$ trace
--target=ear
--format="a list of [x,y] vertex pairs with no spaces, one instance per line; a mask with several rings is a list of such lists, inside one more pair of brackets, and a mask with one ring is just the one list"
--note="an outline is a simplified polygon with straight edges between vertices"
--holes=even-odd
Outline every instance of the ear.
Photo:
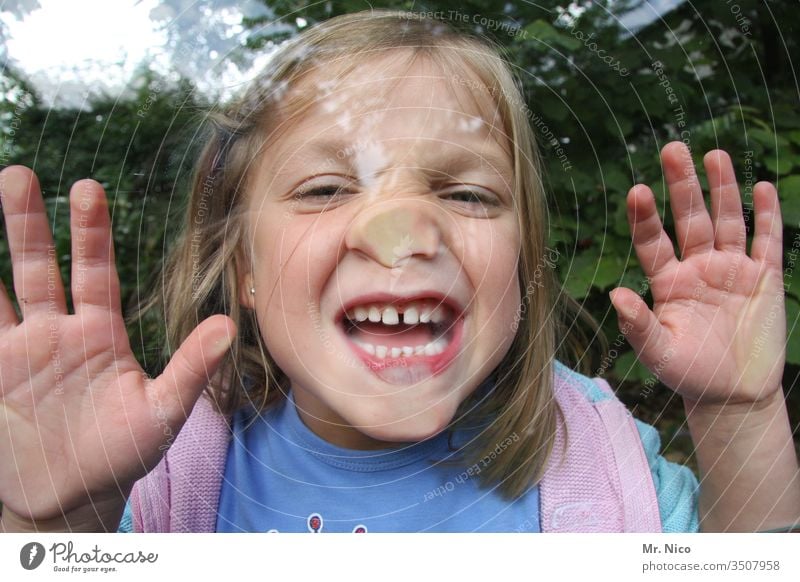
[[242,307],[253,310],[255,306],[254,295],[251,291],[254,285],[254,279],[251,270],[251,266],[244,256],[243,252],[237,252],[236,257],[236,266],[239,295],[239,302]]
[[253,287],[252,277],[250,273],[248,273],[239,277],[239,301],[241,306],[250,309],[254,309],[255,304],[254,299],[254,294],[250,292]]

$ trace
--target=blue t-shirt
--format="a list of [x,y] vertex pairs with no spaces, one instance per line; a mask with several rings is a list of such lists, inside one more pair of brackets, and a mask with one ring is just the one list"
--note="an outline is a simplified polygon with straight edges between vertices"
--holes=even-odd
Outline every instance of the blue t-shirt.
[[[500,532],[539,532],[539,492],[536,486],[512,503],[503,499],[496,488],[480,489],[478,476],[492,459],[470,466],[463,459],[455,464],[436,461],[453,461],[461,458],[455,449],[480,433],[478,429],[457,431],[450,442],[446,431],[424,442],[372,451],[353,450],[335,446],[313,433],[300,419],[290,393],[286,401],[259,415],[250,410],[239,411],[233,418],[233,439],[229,448],[220,499],[217,532]],[[495,447],[494,455],[501,455],[512,441],[508,439]]]
[[[302,424],[290,395],[289,401],[259,415],[243,410],[232,416],[233,439],[228,451],[217,522],[218,532],[264,531],[335,532],[367,531],[410,532],[465,532],[474,531],[539,532],[539,488],[534,488],[512,503],[505,502],[494,489],[479,490],[477,476],[484,467],[480,462],[474,466],[435,464],[436,460],[456,460],[454,449],[481,433],[478,429],[457,432],[450,444],[446,432],[425,442],[378,451],[359,451],[340,448],[323,440]],[[660,436],[652,426],[635,421],[653,477],[664,532],[696,532],[699,528],[697,479],[688,467],[667,461],[660,453]],[[557,362],[562,373],[574,374],[577,386],[589,401],[596,402],[612,398],[588,378],[576,374]],[[131,507],[129,502],[118,531],[132,532]],[[495,454],[502,454],[508,443],[497,443]]]

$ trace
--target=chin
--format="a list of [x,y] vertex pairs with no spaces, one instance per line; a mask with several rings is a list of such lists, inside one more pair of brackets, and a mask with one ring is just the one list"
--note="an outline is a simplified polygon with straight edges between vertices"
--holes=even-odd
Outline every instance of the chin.
[[392,415],[393,418],[388,418],[384,415],[379,413],[373,416],[373,421],[366,429],[359,429],[362,433],[371,438],[380,441],[394,443],[400,443],[417,442],[429,439],[436,436],[446,429],[453,419],[455,411],[446,406],[446,410],[438,411],[432,407],[422,411],[410,412],[408,417],[400,418],[396,415]]

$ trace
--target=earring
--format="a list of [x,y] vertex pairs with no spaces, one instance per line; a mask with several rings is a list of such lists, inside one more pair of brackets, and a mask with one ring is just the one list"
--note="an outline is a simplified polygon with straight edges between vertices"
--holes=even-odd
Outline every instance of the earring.
[[250,294],[253,295],[255,294],[255,289],[256,288],[252,287],[250,289]]

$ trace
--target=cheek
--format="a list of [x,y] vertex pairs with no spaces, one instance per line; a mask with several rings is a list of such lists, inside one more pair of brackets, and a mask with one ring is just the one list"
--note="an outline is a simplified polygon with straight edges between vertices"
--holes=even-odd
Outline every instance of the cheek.
[[466,272],[475,291],[476,299],[474,304],[473,321],[479,341],[474,342],[472,350],[473,366],[478,366],[481,374],[487,373],[498,365],[505,356],[517,333],[521,296],[519,285],[518,266],[520,239],[516,226],[508,222],[495,221],[491,228],[477,224],[472,233],[465,233],[463,258]]
[[[256,231],[253,259],[256,284],[258,288],[256,305],[264,337],[284,335],[287,328],[298,334],[319,318],[318,306],[320,294],[328,278],[335,269],[339,239],[336,228],[319,217],[310,215],[275,221],[263,220]],[[277,334],[273,331],[277,329],[285,330]]]
[[510,221],[496,221],[489,225],[476,223],[463,230],[463,262],[466,273],[475,289],[477,295],[482,298],[480,309],[489,311],[486,315],[494,320],[506,321],[513,317],[520,300],[520,294],[518,276],[518,268],[520,237],[515,222]]

